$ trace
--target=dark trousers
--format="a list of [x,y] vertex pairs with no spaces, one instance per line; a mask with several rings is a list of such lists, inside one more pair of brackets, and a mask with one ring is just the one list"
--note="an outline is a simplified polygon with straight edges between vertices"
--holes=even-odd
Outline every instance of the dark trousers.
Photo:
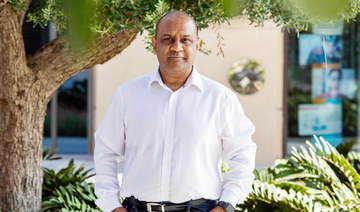
[[[191,205],[190,201],[189,201],[185,203],[181,203],[181,204],[185,204],[187,205],[187,209],[186,211],[195,212],[207,212],[216,207],[217,203],[217,201],[215,200],[206,200],[205,202],[199,205]],[[136,199],[127,198],[123,201],[122,205],[129,211],[127,212],[145,212],[148,210],[142,210],[136,207]],[[168,203],[170,202],[158,202],[164,204]],[[185,210],[184,211],[181,212],[185,212]]]

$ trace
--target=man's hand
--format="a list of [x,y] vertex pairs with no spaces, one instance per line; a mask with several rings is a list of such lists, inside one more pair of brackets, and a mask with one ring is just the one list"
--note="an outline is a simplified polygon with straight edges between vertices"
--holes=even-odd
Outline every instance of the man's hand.
[[210,212],[224,212],[226,211],[222,208],[224,207],[218,206],[216,206],[216,207],[209,211]]
[[126,208],[122,207],[117,207],[119,208],[115,208],[114,210],[111,211],[114,212],[128,212]]

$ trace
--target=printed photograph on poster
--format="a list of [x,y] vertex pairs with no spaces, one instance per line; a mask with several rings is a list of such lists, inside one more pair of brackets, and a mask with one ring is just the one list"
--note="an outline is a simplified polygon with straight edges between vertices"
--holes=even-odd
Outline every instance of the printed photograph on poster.
[[339,101],[331,103],[323,104],[302,104],[298,105],[298,134],[301,136],[322,135],[335,135],[342,134],[342,106],[340,98]]
[[354,69],[332,69],[328,70],[324,69],[312,69],[312,99],[323,98],[338,98],[355,99],[355,73]]
[[299,64],[302,66],[313,64],[320,64],[325,63],[325,54],[327,63],[340,63],[342,56],[342,40],[341,36],[331,35],[304,34],[300,34],[299,41]]

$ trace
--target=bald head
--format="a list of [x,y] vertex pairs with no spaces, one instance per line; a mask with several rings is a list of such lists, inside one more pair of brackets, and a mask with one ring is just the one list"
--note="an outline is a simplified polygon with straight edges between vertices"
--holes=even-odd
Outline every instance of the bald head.
[[159,25],[162,20],[164,19],[181,18],[186,20],[187,19],[191,21],[194,25],[196,29],[196,35],[198,35],[198,29],[195,21],[188,13],[181,11],[171,11],[169,12],[164,14],[158,21],[156,25],[155,32],[155,38],[157,38],[158,30]]

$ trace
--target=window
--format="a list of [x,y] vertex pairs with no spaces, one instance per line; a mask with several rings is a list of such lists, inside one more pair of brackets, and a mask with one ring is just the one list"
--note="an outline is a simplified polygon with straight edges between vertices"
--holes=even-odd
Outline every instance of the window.
[[[355,138],[359,135],[360,129],[358,124],[360,108],[358,90],[358,85],[360,54],[360,47],[359,42],[360,38],[359,25],[359,21],[354,21],[350,23],[340,21],[334,25],[316,26],[312,26],[309,31],[298,35],[294,32],[288,33],[287,72],[288,77],[287,86],[288,90],[287,139],[287,155],[291,151],[290,147],[304,144],[306,139],[313,141],[312,134],[322,136],[334,146],[336,146],[342,142],[351,140]],[[360,145],[355,145],[355,150],[360,150]]]

